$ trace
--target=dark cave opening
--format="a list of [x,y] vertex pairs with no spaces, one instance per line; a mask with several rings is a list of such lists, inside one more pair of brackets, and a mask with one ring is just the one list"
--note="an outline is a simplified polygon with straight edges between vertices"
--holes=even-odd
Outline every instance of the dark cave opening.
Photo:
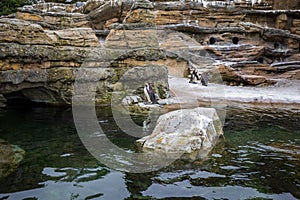
[[21,91],[16,91],[18,92],[13,92],[8,94],[4,94],[4,96],[6,99],[7,100],[6,105],[9,107],[33,107],[46,106],[46,103],[44,102],[39,102],[33,101],[24,95]]

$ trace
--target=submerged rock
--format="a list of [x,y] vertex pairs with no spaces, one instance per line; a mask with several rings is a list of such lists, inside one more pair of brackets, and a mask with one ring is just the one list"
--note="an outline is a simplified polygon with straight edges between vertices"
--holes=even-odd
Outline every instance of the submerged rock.
[[205,108],[199,107],[194,109],[187,109],[174,111],[163,115],[158,119],[157,124],[152,134],[137,140],[137,145],[142,151],[147,152],[177,153],[188,154],[190,158],[205,158],[223,135],[222,124],[214,108]]
[[0,93],[0,108],[2,108],[6,106],[6,102],[7,102],[6,98],[2,95]]
[[0,140],[0,178],[8,176],[10,174],[17,169],[19,165],[23,159],[25,154],[25,151],[19,147],[15,145],[12,145],[5,141],[1,139]]

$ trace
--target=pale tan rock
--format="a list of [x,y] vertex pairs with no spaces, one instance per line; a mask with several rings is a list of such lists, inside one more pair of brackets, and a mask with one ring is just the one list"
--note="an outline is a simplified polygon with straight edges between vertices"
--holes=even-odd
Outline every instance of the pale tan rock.
[[98,39],[95,34],[95,33],[92,29],[88,28],[75,28],[71,29],[66,29],[58,31],[47,31],[53,40],[54,40],[54,44],[60,46],[72,46],[91,47],[95,47],[100,46],[99,40]]
[[195,158],[204,158],[214,147],[221,137],[223,137],[222,124],[214,108],[205,108],[200,107],[193,109],[185,109],[169,112],[159,117],[157,124],[151,135],[145,137],[137,140],[137,144],[143,152],[148,152],[174,153],[189,154],[198,152]]
[[266,78],[262,76],[252,75],[242,75],[241,77],[247,84],[252,85],[258,85],[266,82]]
[[286,24],[287,24],[288,18],[286,14],[282,14],[278,16],[277,15],[276,22],[276,28],[283,29],[285,28]]
[[154,47],[158,47],[158,38],[157,31],[155,30],[141,30],[137,31],[133,30],[111,30],[105,41],[105,46],[108,48],[132,49],[139,48],[143,48],[147,47],[149,48]]
[[40,16],[40,15],[28,13],[22,12],[17,12],[16,14],[16,18],[19,19],[27,21],[42,21],[43,19],[44,18]]
[[41,26],[37,24],[33,24],[29,22],[23,20],[15,19],[3,18],[1,19],[0,20],[0,42],[14,42],[22,44],[51,44],[52,42],[51,38],[47,35]]

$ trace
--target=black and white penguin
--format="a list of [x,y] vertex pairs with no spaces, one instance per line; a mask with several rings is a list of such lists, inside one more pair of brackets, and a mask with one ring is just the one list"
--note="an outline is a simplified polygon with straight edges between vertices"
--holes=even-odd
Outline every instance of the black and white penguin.
[[147,101],[150,103],[154,103],[152,104],[156,103],[156,98],[153,90],[150,84],[149,83],[145,83],[144,91],[145,97],[146,95]]

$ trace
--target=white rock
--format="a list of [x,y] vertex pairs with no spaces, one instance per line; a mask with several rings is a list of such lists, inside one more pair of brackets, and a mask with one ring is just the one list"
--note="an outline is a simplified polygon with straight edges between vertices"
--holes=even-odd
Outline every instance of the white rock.
[[140,149],[145,152],[152,152],[175,153],[189,154],[197,151],[198,153],[197,158],[201,157],[205,157],[213,148],[223,134],[222,128],[222,124],[214,108],[204,108],[201,107],[193,109],[187,109],[170,112],[159,117],[157,124],[152,134],[137,140],[137,144]]
[[122,101],[122,105],[126,105],[126,106],[130,105],[137,104],[143,101],[141,97],[137,96],[127,96],[123,98]]

